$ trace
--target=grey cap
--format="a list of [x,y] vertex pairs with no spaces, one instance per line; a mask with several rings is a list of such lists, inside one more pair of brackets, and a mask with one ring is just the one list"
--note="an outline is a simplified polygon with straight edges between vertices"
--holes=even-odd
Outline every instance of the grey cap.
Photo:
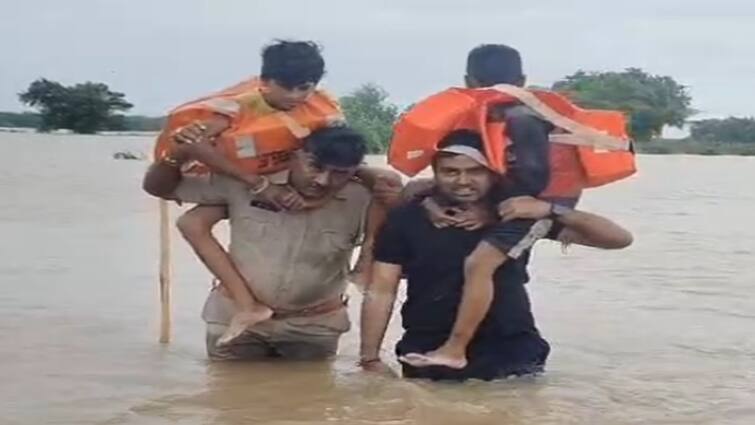
[[479,150],[473,147],[468,146],[464,145],[451,145],[440,149],[439,148],[438,152],[444,152],[456,154],[464,155],[472,159],[485,167],[490,168],[488,161],[483,153]]

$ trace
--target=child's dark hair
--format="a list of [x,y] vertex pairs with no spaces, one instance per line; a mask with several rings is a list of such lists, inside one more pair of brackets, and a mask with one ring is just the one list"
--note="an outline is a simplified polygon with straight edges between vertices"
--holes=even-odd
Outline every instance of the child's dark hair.
[[303,84],[310,83],[318,84],[324,74],[324,60],[321,54],[321,49],[319,45],[311,41],[276,40],[273,44],[267,45],[262,52],[262,68],[260,76],[263,80],[275,80],[278,84],[290,89]]
[[469,52],[467,60],[467,75],[472,78],[482,87],[487,87],[499,84],[508,84],[515,85],[521,83],[524,78],[520,53],[515,48],[500,44],[484,44],[475,48]]
[[367,145],[362,135],[353,129],[347,126],[334,126],[319,129],[312,132],[304,141],[304,151],[311,153],[319,164],[327,166],[344,167],[350,167],[357,166],[361,164],[367,151]]

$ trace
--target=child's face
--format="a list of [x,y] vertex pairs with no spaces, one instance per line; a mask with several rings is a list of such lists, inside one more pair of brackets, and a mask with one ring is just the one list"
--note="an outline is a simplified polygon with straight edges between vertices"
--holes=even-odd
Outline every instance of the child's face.
[[304,83],[291,88],[286,87],[273,80],[266,80],[262,90],[262,94],[268,104],[277,109],[286,111],[294,108],[307,101],[307,100],[316,89],[316,83],[310,82]]

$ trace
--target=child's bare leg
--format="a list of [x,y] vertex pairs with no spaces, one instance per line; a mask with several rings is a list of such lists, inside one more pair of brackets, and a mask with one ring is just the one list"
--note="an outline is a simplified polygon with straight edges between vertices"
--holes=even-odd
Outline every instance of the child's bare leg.
[[462,299],[451,335],[442,346],[435,350],[424,354],[414,353],[408,354],[401,359],[415,367],[432,366],[444,366],[457,369],[462,369],[467,365],[466,352],[467,347],[474,336],[480,324],[486,315],[490,307],[494,293],[493,275],[496,269],[505,262],[507,257],[497,248],[483,240],[465,261],[465,280]]
[[365,224],[365,238],[361,247],[357,261],[352,271],[349,275],[349,280],[353,283],[360,289],[364,289],[369,281],[371,275],[372,265],[374,260],[373,253],[374,244],[376,236],[386,219],[388,211],[388,207],[378,201],[374,201],[370,204]]
[[249,327],[259,322],[269,319],[273,313],[270,308],[258,302],[253,296],[247,283],[236,268],[228,254],[212,233],[212,227],[218,222],[226,217],[226,209],[222,206],[206,206],[198,205],[185,213],[177,220],[177,225],[182,234],[200,259],[230,294],[238,310],[232,319],[227,332],[217,343],[225,344],[241,334]]

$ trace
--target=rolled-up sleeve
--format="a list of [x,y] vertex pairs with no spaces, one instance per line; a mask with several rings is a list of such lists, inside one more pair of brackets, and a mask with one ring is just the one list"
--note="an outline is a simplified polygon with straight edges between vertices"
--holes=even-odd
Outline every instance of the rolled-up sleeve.
[[184,176],[171,197],[182,202],[210,205],[221,205],[227,203],[228,195],[228,183],[224,177],[213,175],[206,175],[202,176]]

